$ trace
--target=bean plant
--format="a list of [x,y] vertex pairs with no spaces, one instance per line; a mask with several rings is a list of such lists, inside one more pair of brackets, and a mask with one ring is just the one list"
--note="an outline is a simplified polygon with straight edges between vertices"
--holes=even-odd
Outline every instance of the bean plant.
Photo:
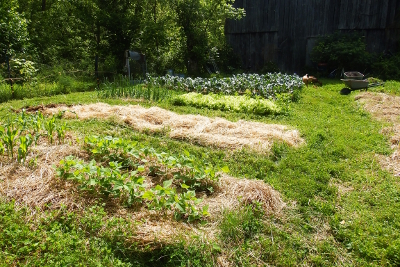
[[[57,175],[62,178],[72,180],[79,184],[79,188],[95,194],[123,199],[128,206],[136,202],[144,204],[151,209],[173,211],[176,219],[186,218],[190,222],[208,215],[208,207],[204,206],[200,211],[197,207],[201,200],[196,197],[196,192],[200,190],[213,190],[213,183],[217,182],[219,178],[218,171],[228,171],[227,167],[217,168],[206,162],[197,160],[186,151],[180,155],[172,154],[157,150],[149,146],[133,141],[108,136],[101,138],[94,136],[89,136],[84,139],[84,147],[92,159],[88,164],[80,159],[70,156],[61,161],[57,168]],[[156,185],[149,189],[144,182],[150,178]]]

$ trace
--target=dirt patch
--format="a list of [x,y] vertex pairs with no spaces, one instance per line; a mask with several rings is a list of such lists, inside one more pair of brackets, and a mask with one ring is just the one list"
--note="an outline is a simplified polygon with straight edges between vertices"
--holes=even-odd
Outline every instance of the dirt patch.
[[245,203],[251,204],[256,201],[260,202],[267,213],[279,213],[285,204],[281,199],[280,194],[270,186],[259,180],[239,179],[223,174],[213,194],[203,196],[204,200],[200,205],[209,205],[210,215],[207,219],[209,223],[205,226],[174,220],[172,212],[148,210],[145,206],[127,208],[114,199],[100,199],[77,190],[77,185],[60,179],[56,177],[56,171],[53,166],[58,164],[60,160],[69,155],[74,155],[81,158],[88,157],[71,138],[67,139],[68,144],[56,145],[50,145],[43,138],[38,145],[32,149],[27,158],[26,166],[19,164],[4,157],[0,157],[0,195],[15,201],[16,206],[28,205],[33,213],[45,210],[54,210],[64,206],[67,210],[79,212],[99,201],[105,203],[105,208],[109,216],[123,217],[134,221],[136,226],[133,230],[136,234],[135,241],[145,245],[155,241],[162,242],[171,242],[175,236],[189,237],[194,234],[213,239],[218,230],[218,224],[224,209],[234,209]]
[[260,151],[269,151],[272,145],[273,141],[281,141],[295,147],[299,146],[305,142],[300,136],[299,131],[291,129],[282,125],[243,121],[233,122],[220,118],[210,118],[198,115],[180,115],[170,111],[156,107],[144,108],[138,105],[118,106],[113,106],[102,103],[83,105],[68,107],[63,107],[45,108],[44,112],[48,114],[55,114],[61,111],[71,111],[65,112],[64,116],[73,118],[86,119],[98,118],[99,119],[117,119],[129,125],[136,130],[153,132],[168,131],[170,138],[193,141],[204,145],[222,148],[239,149],[243,147],[248,147]]
[[392,155],[388,157],[379,155],[378,157],[381,165],[386,169],[392,171],[395,175],[400,176],[400,97],[386,94],[382,93],[374,93],[366,92],[362,93],[355,97],[355,100],[363,104],[364,108],[376,119],[380,121],[387,122],[391,124],[391,126],[383,128],[381,132],[386,135],[390,137],[391,147],[394,151]]
[[20,109],[17,110],[11,109],[13,112],[18,113],[22,112],[22,110],[25,110],[25,112],[29,112],[44,111],[45,109],[61,107],[70,107],[73,105],[59,104],[49,103],[51,104],[44,105],[32,106],[24,107]]

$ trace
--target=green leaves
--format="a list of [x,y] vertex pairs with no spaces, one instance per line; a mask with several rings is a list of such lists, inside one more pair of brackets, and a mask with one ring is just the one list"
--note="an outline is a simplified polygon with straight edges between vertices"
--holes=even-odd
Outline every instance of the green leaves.
[[[151,147],[128,140],[116,138],[109,136],[102,138],[91,136],[85,137],[84,148],[94,158],[88,163],[70,156],[61,161],[57,169],[57,176],[77,182],[80,189],[95,193],[99,193],[105,196],[120,198],[128,205],[139,202],[152,209],[161,210],[165,209],[174,211],[176,218],[185,218],[189,221],[197,220],[209,215],[205,206],[200,212],[196,207],[202,201],[196,197],[196,190],[213,190],[213,182],[217,181],[219,177],[218,173],[219,169],[208,163],[195,158],[187,151],[180,155],[175,155],[164,152],[160,152]],[[147,179],[153,179],[155,184],[151,189],[144,185]],[[228,171],[228,167],[224,167],[221,171]]]
[[29,134],[28,134],[24,136],[20,136],[20,145],[18,149],[18,159],[17,157],[19,163],[25,162],[28,151],[29,146],[32,144],[33,140],[32,136]]
[[3,142],[5,145],[7,149],[8,153],[11,157],[12,159],[14,156],[13,151],[15,144],[16,146],[15,140],[17,136],[17,134],[19,130],[18,128],[14,129],[13,126],[9,125],[8,126],[4,134],[3,135]]
[[225,111],[241,112],[246,113],[252,113],[260,115],[275,114],[280,113],[281,109],[275,103],[270,100],[262,99],[256,99],[245,96],[235,96],[217,95],[212,93],[208,95],[198,94],[200,93],[191,92],[191,93],[180,95],[175,97],[171,102],[175,105],[182,105],[193,106],[201,108],[206,108]]
[[264,75],[252,74],[238,74],[231,77],[223,78],[189,78],[182,78],[180,77],[167,75],[163,77],[148,77],[147,84],[154,86],[162,87],[173,90],[195,92],[205,94],[211,93],[228,95],[245,94],[253,97],[258,96],[269,99],[275,99],[278,94],[287,93],[291,95],[302,88],[303,84],[301,78],[296,75],[290,75],[278,73],[268,73]]
[[47,132],[46,133],[51,145],[53,142],[53,133],[56,128],[56,124],[55,123],[56,118],[54,115],[53,117],[49,119],[44,122],[44,128],[45,128]]
[[8,156],[14,159],[14,149],[17,148],[18,155],[16,160],[20,163],[25,163],[28,152],[32,144],[36,145],[42,133],[42,129],[46,129],[46,133],[51,144],[53,141],[53,134],[55,130],[57,130],[59,143],[63,142],[65,138],[65,132],[68,127],[65,122],[59,125],[54,115],[49,119],[44,118],[43,114],[39,112],[33,115],[25,112],[25,110],[22,110],[15,119],[8,118],[8,121],[2,127],[0,124],[0,155],[5,153],[6,151]]

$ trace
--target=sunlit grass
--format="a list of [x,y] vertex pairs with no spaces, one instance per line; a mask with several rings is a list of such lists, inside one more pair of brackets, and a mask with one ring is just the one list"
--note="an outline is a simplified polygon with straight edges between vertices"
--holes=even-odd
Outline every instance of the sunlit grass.
[[[290,112],[284,115],[272,116],[258,116],[253,114],[226,112],[204,108],[174,106],[168,102],[158,102],[157,105],[179,113],[187,113],[223,117],[233,121],[243,119],[262,122],[288,125],[299,130],[307,145],[297,149],[278,143],[274,144],[270,154],[260,154],[249,150],[225,151],[172,140],[162,133],[153,135],[134,132],[126,125],[110,120],[94,119],[87,121],[65,120],[78,135],[112,135],[150,144],[154,147],[178,153],[185,150],[197,157],[216,164],[228,165],[232,175],[263,180],[271,185],[283,195],[287,208],[279,215],[260,214],[255,207],[244,207],[241,213],[235,211],[225,212],[219,227],[221,232],[215,240],[203,240],[195,235],[191,241],[174,240],[169,244],[154,243],[154,247],[141,248],[137,245],[121,242],[95,213],[87,213],[105,232],[92,231],[88,237],[78,230],[69,236],[78,242],[90,242],[85,255],[87,262],[94,261],[99,252],[104,264],[113,254],[114,259],[135,266],[186,266],[189,261],[192,266],[216,265],[218,258],[237,266],[296,266],[300,265],[317,266],[398,266],[400,262],[400,186],[398,178],[383,170],[378,163],[376,155],[387,156],[391,154],[388,138],[380,133],[384,123],[376,121],[353,100],[359,91],[344,96],[339,93],[344,86],[341,81],[323,80],[324,87],[309,87],[304,89],[298,102],[290,104]],[[150,107],[155,102],[130,99],[99,99],[95,91],[8,102],[0,105],[0,117],[10,113],[10,108],[16,109],[27,106],[51,103],[81,104],[101,101],[111,104],[139,104]],[[51,227],[44,227],[40,223],[27,221],[28,216],[13,213],[15,209],[11,206],[3,216],[0,232],[5,233],[4,229],[16,229],[11,222],[19,215],[26,223],[19,226],[41,229],[34,232],[38,240],[51,231]],[[32,239],[24,229],[21,235],[5,235],[0,243],[3,253],[0,259],[16,254],[15,250],[4,244],[19,243]],[[21,250],[15,259],[19,264],[33,262],[38,266],[40,257],[36,257],[40,250],[27,243],[28,252]],[[63,229],[72,225],[80,225],[80,217],[67,221],[48,216],[49,226],[57,225]],[[371,92],[386,92],[399,94],[400,82],[386,82],[385,87],[370,88]],[[50,250],[54,245],[52,241],[36,241],[49,247],[48,257],[56,259],[57,249]],[[67,248],[65,256],[80,258]],[[123,232],[126,238],[134,236],[134,232]],[[63,230],[62,238],[68,241],[67,231]]]

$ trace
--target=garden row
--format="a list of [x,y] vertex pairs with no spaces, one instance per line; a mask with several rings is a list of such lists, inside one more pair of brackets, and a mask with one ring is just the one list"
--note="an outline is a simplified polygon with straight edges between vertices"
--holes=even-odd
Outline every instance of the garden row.
[[[161,210],[172,210],[176,219],[184,218],[190,221],[198,220],[208,215],[208,206],[203,205],[199,211],[198,206],[202,200],[196,197],[197,193],[212,193],[219,178],[218,171],[229,171],[225,168],[218,168],[203,160],[199,160],[186,151],[182,154],[173,154],[161,151],[157,151],[152,147],[138,142],[116,138],[108,136],[103,138],[95,137],[84,137],[83,146],[90,159],[86,161],[69,155],[59,163],[57,169],[57,176],[61,178],[74,181],[82,190],[99,196],[119,199],[123,204],[130,206],[134,204],[145,205],[150,209]],[[32,147],[37,145],[41,137],[46,137],[49,143],[53,144],[56,135],[59,143],[63,143],[68,128],[66,122],[61,122],[62,112],[47,118],[41,113],[29,114],[23,110],[14,118],[10,117],[0,123],[0,157],[5,157],[14,161],[17,150],[17,160],[20,164],[24,164],[28,155],[33,155]]]
[[226,167],[221,169],[201,160],[196,159],[186,151],[182,154],[176,155],[165,152],[160,152],[149,146],[137,142],[108,136],[103,138],[91,136],[84,139],[84,148],[90,156],[89,162],[70,156],[61,161],[57,169],[57,174],[60,178],[71,180],[79,184],[80,189],[95,194],[118,199],[128,206],[136,204],[143,205],[150,209],[159,210],[172,210],[176,219],[186,219],[190,222],[208,215],[208,206],[204,205],[199,211],[198,206],[202,200],[196,197],[198,192],[210,193],[214,191],[214,186],[219,178],[217,171],[228,171]]
[[254,96],[260,96],[269,99],[275,99],[280,94],[284,93],[294,95],[296,98],[298,91],[303,87],[302,79],[296,75],[290,75],[279,73],[269,73],[264,75],[254,74],[238,74],[231,77],[221,78],[214,77],[212,78],[186,78],[168,75],[161,77],[148,77],[146,83],[153,86],[160,86],[168,89],[181,91],[203,93],[211,93],[231,95],[249,93]]
[[237,75],[227,78],[185,78],[167,75],[163,77],[148,77],[144,84],[133,85],[127,80],[122,79],[111,82],[106,82],[98,92],[98,96],[102,98],[115,98],[119,97],[134,98],[141,98],[152,101],[170,100],[173,105],[183,105],[227,111],[250,113],[262,115],[283,113],[287,111],[289,102],[298,100],[302,85],[302,80],[296,75],[289,75],[278,73],[264,75],[252,74],[245,74]]
[[17,154],[17,161],[20,163],[25,163],[26,158],[30,149],[33,145],[37,145],[38,140],[41,136],[45,136],[52,145],[54,139],[54,135],[56,135],[59,143],[63,143],[65,138],[66,131],[68,127],[65,122],[63,123],[57,121],[63,115],[61,114],[54,115],[50,118],[44,117],[42,113],[39,112],[33,115],[25,113],[23,109],[16,118],[12,119],[10,117],[0,123],[0,156],[4,155],[7,156],[13,160]]

